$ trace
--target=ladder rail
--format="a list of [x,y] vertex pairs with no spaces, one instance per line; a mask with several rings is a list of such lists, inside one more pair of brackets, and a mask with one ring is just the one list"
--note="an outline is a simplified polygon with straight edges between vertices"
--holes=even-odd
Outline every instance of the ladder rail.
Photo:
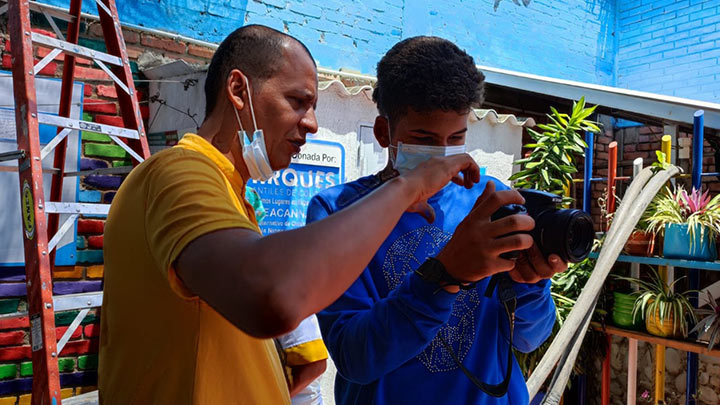
[[48,236],[46,231],[47,227],[43,205],[44,200],[42,163],[40,159],[39,125],[35,87],[34,60],[31,33],[29,5],[27,1],[15,0],[9,2],[8,13],[8,24],[12,46],[11,51],[13,62],[13,89],[16,106],[15,112],[18,149],[23,150],[26,155],[19,160],[19,177],[22,211],[28,309],[31,327],[31,340],[34,374],[32,388],[32,404],[61,403],[54,314],[52,296],[52,281],[49,257],[47,253]]
[[[59,117],[69,118],[71,113],[76,59],[75,55],[69,52],[65,52],[64,58],[59,110],[58,113]],[[65,163],[67,155],[67,137],[62,137],[58,143],[54,150],[54,162],[53,167],[59,170],[51,176],[50,201],[61,201],[62,197],[65,167]],[[77,43],[79,39],[81,5],[82,7],[82,0],[71,0],[69,13],[76,18],[68,24],[66,38],[70,43]],[[60,214],[50,214],[48,218],[47,236],[53,235],[53,241],[58,230],[60,218]],[[49,252],[50,256],[50,265],[51,271],[54,270],[56,252],[54,249]],[[57,135],[63,134],[63,128],[57,128]],[[34,38],[33,42],[37,42],[36,38],[37,34],[31,34]]]

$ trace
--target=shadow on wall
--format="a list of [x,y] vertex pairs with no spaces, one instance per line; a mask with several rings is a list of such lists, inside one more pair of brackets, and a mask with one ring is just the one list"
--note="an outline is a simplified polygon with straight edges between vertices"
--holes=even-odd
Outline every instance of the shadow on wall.
[[617,27],[616,16],[617,11],[616,2],[612,0],[587,0],[585,7],[589,10],[593,10],[599,8],[599,13],[600,30],[597,36],[597,42],[595,60],[595,69],[596,75],[601,83],[614,86],[616,85],[616,55],[618,50],[617,41]]

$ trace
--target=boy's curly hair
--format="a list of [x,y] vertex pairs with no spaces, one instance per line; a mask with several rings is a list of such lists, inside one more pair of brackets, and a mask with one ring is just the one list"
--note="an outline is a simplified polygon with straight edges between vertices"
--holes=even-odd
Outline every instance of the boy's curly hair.
[[379,114],[386,117],[392,122],[406,113],[410,109],[419,112],[427,112],[440,109],[446,111],[466,112],[471,108],[481,106],[484,96],[484,76],[476,67],[472,57],[448,40],[430,36],[418,36],[401,41],[391,48],[377,65],[377,81],[373,94],[373,100],[377,105]]

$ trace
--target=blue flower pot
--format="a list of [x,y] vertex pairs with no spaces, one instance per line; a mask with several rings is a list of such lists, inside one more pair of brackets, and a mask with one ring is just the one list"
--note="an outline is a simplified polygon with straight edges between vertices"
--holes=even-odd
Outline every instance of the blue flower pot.
[[713,261],[717,259],[717,252],[715,244],[711,243],[710,232],[706,229],[701,239],[701,228],[697,226],[694,232],[694,240],[691,241],[691,235],[687,224],[666,224],[665,227],[663,249],[663,256],[667,258],[706,261]]

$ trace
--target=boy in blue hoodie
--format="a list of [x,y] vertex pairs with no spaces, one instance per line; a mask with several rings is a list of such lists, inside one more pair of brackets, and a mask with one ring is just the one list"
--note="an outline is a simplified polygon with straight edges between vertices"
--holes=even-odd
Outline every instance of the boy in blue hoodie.
[[[485,175],[473,188],[467,189],[450,184],[428,200],[435,213],[433,223],[414,213],[405,213],[356,282],[334,303],[318,314],[323,337],[338,370],[335,391],[337,404],[528,404],[528,394],[523,376],[516,361],[509,352],[511,340],[515,349],[525,352],[533,351],[549,336],[555,319],[555,308],[549,292],[549,277],[568,268],[557,255],[543,256],[527,234],[519,235],[527,239],[508,239],[508,229],[529,231],[535,225],[530,217],[516,215],[495,221],[490,220],[489,202],[506,193],[516,193],[494,178]],[[322,192],[312,199],[308,209],[307,223],[324,218],[349,206],[387,181],[433,157],[464,153],[468,115],[473,107],[482,104],[484,76],[476,69],[472,58],[449,41],[434,37],[414,37],[396,44],[378,63],[378,79],[373,97],[380,111],[373,128],[380,146],[391,148],[389,165],[379,173]],[[510,280],[504,285],[515,294],[514,322],[496,293],[486,296],[490,275],[506,271]],[[518,249],[522,250],[517,260],[505,260],[500,254]],[[478,283],[468,283],[463,280],[478,280],[470,275],[484,275]],[[469,237],[477,242],[474,249],[467,249]],[[474,267],[469,262],[483,264]]]

